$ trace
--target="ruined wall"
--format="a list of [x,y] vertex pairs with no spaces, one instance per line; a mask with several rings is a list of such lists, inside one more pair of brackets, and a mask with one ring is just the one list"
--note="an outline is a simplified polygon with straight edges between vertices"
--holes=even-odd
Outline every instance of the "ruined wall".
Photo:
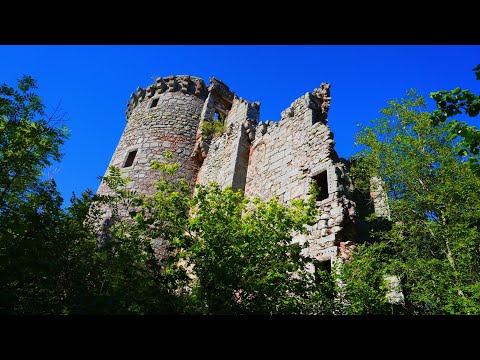
[[354,239],[355,204],[351,199],[352,186],[345,163],[335,152],[333,134],[327,124],[327,115],[330,101],[329,84],[322,84],[320,88],[297,99],[281,114],[282,118],[278,123],[269,121],[258,124],[259,112],[259,104],[249,102],[235,96],[230,109],[225,120],[226,132],[218,138],[211,139],[205,147],[205,157],[196,182],[203,184],[216,181],[223,187],[229,186],[244,190],[247,197],[258,195],[261,199],[266,200],[275,196],[286,205],[292,199],[308,197],[311,183],[316,181],[325,188],[324,194],[318,199],[317,204],[321,211],[317,224],[312,227],[310,236],[299,235],[294,237],[294,241],[303,242],[309,240],[308,254],[322,261],[333,261],[341,252],[347,242]]
[[[169,161],[180,165],[178,176],[186,178],[192,186],[195,182],[202,184],[217,182],[223,187],[230,186],[244,191],[246,196],[259,196],[265,200],[275,196],[285,204],[294,199],[308,197],[311,183],[316,182],[325,189],[317,200],[317,205],[321,211],[318,221],[311,229],[311,236],[295,235],[292,241],[299,242],[309,241],[308,254],[322,261],[331,262],[338,256],[343,257],[348,251],[349,240],[355,240],[355,204],[351,199],[352,185],[348,174],[347,163],[338,157],[334,149],[333,134],[327,124],[327,118],[330,101],[329,84],[324,84],[294,101],[282,114],[279,123],[270,121],[259,123],[260,103],[247,101],[237,96],[220,80],[210,77],[208,89],[202,79],[191,76],[171,76],[164,79],[160,78],[146,89],[138,88],[127,105],[127,125],[110,163],[121,168],[123,174],[133,178],[128,187],[144,194],[155,193],[152,183],[158,179],[159,173],[150,169],[151,160],[163,161],[166,149],[172,153],[174,158]],[[216,138],[204,133],[203,124],[216,118],[224,121],[225,132]],[[108,191],[102,183],[98,191],[99,195]],[[135,151],[134,161],[129,161]]]
[[235,190],[240,189],[244,190],[246,181],[251,142],[254,138],[255,134],[255,129],[254,125],[258,123],[259,111],[258,107],[242,99],[235,97],[225,120],[226,132],[218,138],[213,138],[210,143],[208,153],[199,173],[197,183],[202,184],[207,184],[210,182],[216,182],[223,187],[232,186]]
[[311,228],[312,234],[306,237],[301,235],[295,237],[294,241],[303,242],[307,239],[310,243],[308,254],[320,260],[329,261],[337,255],[339,243],[348,241],[354,237],[352,229],[355,213],[355,204],[350,199],[352,189],[350,180],[346,172],[345,165],[338,157],[334,149],[333,134],[327,124],[327,115],[330,97],[328,84],[322,84],[321,88],[315,89],[313,93],[308,93],[293,102],[283,113],[280,122],[267,122],[259,124],[253,141],[246,182],[245,195],[250,196],[259,195],[263,200],[276,196],[285,203],[297,198],[308,198],[310,184],[323,176],[324,182],[320,182],[327,187],[325,194],[317,203],[322,212],[318,222]]
[[375,213],[377,217],[382,217],[388,219],[391,217],[387,193],[385,189],[385,182],[378,177],[372,177],[370,180],[370,196],[373,202],[374,208]]

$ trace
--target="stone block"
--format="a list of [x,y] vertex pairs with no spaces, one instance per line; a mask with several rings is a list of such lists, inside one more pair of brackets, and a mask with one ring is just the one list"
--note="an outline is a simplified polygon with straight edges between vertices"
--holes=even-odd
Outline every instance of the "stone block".
[[342,207],[333,207],[330,211],[330,215],[333,217],[335,217],[339,215],[343,214],[344,210]]
[[328,234],[324,237],[322,237],[321,242],[321,244],[330,243],[328,242],[334,243],[335,239],[335,234],[331,233],[328,233],[328,229],[327,228],[327,232]]
[[340,215],[335,218],[334,225],[338,226],[342,224],[344,221],[345,217],[342,215]]
[[330,217],[331,216],[327,213],[322,213],[320,217],[321,220],[328,220]]
[[385,275],[384,280],[386,287],[387,291],[386,296],[388,302],[392,304],[404,305],[405,301],[404,299],[404,295],[402,291],[400,279],[395,275]]
[[317,227],[319,228],[317,229],[323,229],[327,227],[327,221],[325,220],[320,220],[318,223]]
[[304,195],[305,195],[305,191],[304,186],[300,185],[298,185],[298,186],[292,189],[291,192],[291,199],[295,199],[300,197]]
[[338,251],[338,247],[336,246],[332,246],[327,248],[318,250],[315,255],[315,257],[319,260],[326,260],[331,259],[336,257]]
[[304,244],[306,240],[305,235],[301,234],[298,234],[294,236],[293,235],[291,243],[294,244],[298,243],[298,244],[302,245]]
[[270,164],[268,168],[269,170],[273,170],[281,168],[283,165],[284,167],[284,165],[281,159],[280,159],[275,162]]
[[332,226],[332,232],[335,233],[336,233],[342,230],[342,227],[338,226],[334,226],[333,228]]

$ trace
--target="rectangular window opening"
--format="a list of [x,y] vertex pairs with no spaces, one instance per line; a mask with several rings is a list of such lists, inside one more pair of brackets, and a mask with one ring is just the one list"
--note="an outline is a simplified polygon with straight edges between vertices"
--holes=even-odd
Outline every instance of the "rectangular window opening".
[[327,171],[325,170],[319,174],[311,178],[313,178],[319,188],[319,192],[316,199],[317,201],[321,201],[328,198],[328,188]]
[[154,98],[156,99],[153,99],[151,103],[150,108],[152,108],[156,107],[159,101],[159,98]]
[[224,117],[220,112],[216,111],[215,111],[213,119],[217,121],[219,121],[223,123],[224,123]]
[[134,151],[129,152],[128,156],[124,165],[124,167],[128,167],[132,166],[134,160],[137,153],[137,150],[132,150]]
[[[330,275],[332,271],[331,264],[331,259],[327,259],[329,260],[324,260],[317,263],[315,270],[315,278],[314,280],[317,285],[319,285],[323,282],[327,280],[327,279]],[[333,287],[327,287],[326,289],[327,291],[325,295],[329,298],[333,300],[336,296]],[[325,271],[329,274],[326,278],[324,271]]]
[[319,264],[319,269],[327,271],[329,273],[331,273],[331,261],[329,258],[328,260],[322,261]]
[[315,269],[314,280],[316,284],[320,284],[322,280],[322,276],[320,273],[325,270],[328,274],[331,274],[331,259],[327,260],[320,261],[316,264]]

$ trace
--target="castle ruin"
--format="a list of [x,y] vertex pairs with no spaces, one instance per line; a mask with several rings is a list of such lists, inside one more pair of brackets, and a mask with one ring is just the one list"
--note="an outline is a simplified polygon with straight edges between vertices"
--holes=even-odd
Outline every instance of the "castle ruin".
[[[233,93],[226,84],[215,78],[210,78],[208,86],[201,78],[185,75],[162,77],[145,89],[140,87],[130,97],[126,110],[127,124],[109,164],[119,167],[124,175],[133,179],[127,186],[141,194],[150,194],[155,192],[154,182],[158,180],[158,172],[150,169],[151,160],[163,161],[166,149],[173,155],[172,161],[180,165],[177,176],[186,178],[191,186],[216,182],[223,187],[230,186],[235,190],[242,189],[247,197],[258,195],[263,201],[275,196],[286,205],[291,199],[308,198],[311,183],[315,182],[323,189],[317,198],[317,205],[321,212],[318,222],[311,227],[311,235],[296,235],[292,241],[302,243],[308,240],[308,255],[315,257],[329,268],[338,256],[345,257],[349,243],[355,240],[356,207],[352,197],[353,188],[348,173],[348,163],[338,156],[334,148],[334,135],[327,124],[330,101],[330,85],[326,83],[300,97],[281,113],[281,119],[277,122],[259,122],[260,103],[247,101]],[[217,118],[223,121],[226,129],[220,137],[212,137],[204,133],[202,124]],[[99,194],[107,194],[108,190],[103,182],[98,189]]]

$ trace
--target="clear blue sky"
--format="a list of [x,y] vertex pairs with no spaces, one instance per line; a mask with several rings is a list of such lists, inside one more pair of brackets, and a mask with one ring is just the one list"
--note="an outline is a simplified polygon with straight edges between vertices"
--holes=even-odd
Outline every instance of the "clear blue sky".
[[[480,94],[480,84],[471,70],[480,62],[480,46],[388,45],[330,45],[286,46],[258,45],[254,46],[158,45],[145,46],[79,45],[66,46],[62,45],[46,46],[2,45],[0,49],[0,82],[12,85],[23,74],[30,75],[38,80],[39,92],[50,112],[59,104],[67,114],[66,124],[72,135],[63,148],[63,160],[50,169],[65,200],[69,199],[72,191],[79,194],[88,187],[96,191],[99,184],[98,176],[103,175],[125,126],[125,110],[129,96],[138,86],[147,87],[158,77],[187,74],[200,77],[207,81],[212,76],[224,81],[237,95],[249,100],[261,102],[260,120],[279,120],[281,112],[297,98],[319,86],[323,82],[331,83],[331,106],[329,114],[329,124],[335,134],[336,148],[339,155],[347,158],[356,151],[353,145],[358,122],[365,123],[379,116],[378,112],[389,100],[402,97],[408,89],[415,88],[428,99],[429,92],[444,89],[452,89],[459,86]],[[429,104],[433,109],[433,101],[429,99]]]

